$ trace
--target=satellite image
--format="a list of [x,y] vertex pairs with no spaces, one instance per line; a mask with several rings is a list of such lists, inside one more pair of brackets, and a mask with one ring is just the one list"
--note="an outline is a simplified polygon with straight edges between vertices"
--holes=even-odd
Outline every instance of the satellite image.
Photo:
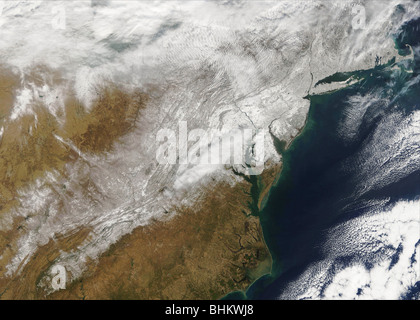
[[[420,1],[408,0],[155,0],[0,0],[0,300],[166,300],[164,313],[195,317],[204,312],[217,313],[219,309],[182,308],[169,301],[346,300],[420,300]],[[239,305],[235,312],[244,315],[254,313],[253,304]]]

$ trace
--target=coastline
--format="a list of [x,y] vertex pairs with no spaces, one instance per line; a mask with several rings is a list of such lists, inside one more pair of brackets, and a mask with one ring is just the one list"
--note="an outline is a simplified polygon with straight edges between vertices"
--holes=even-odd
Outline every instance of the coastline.
[[[166,221],[157,221],[149,226],[139,227],[116,243],[100,258],[98,263],[92,261],[81,279],[73,281],[66,290],[58,291],[42,298],[52,299],[218,299],[236,290],[245,290],[255,281],[268,272],[272,264],[271,256],[263,238],[259,218],[245,213],[250,211],[248,204],[251,196],[245,192],[252,187],[247,181],[234,186],[220,185],[211,190],[212,196],[204,196],[201,204],[195,208],[177,208],[178,214]],[[226,203],[226,197],[231,200]]]

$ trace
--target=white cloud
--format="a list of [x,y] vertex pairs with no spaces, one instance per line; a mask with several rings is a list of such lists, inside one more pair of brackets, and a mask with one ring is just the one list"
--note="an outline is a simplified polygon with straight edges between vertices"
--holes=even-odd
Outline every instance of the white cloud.
[[[325,260],[317,262],[311,266],[295,281],[288,286],[279,298],[286,299],[399,299],[407,293],[420,279],[420,201],[400,201],[389,211],[379,212],[351,220],[333,229],[330,233],[324,248]],[[343,257],[352,257],[348,265],[344,265],[339,260]]]

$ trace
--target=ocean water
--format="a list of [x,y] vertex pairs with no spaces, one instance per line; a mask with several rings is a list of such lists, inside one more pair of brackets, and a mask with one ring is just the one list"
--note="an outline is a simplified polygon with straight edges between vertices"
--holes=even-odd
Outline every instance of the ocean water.
[[[412,50],[404,45],[409,44],[414,52],[415,58],[396,64],[392,61],[368,70],[334,75],[324,81],[344,80],[352,76],[359,78],[360,82],[347,88],[332,93],[309,97],[311,104],[306,126],[301,134],[284,154],[284,168],[278,183],[272,190],[268,202],[260,216],[266,241],[273,258],[272,274],[257,280],[246,292],[247,299],[274,299],[371,298],[420,299],[420,273],[419,269],[420,231],[420,122],[420,20],[414,20],[405,25],[395,37],[395,43],[401,54],[408,56]],[[242,298],[241,294],[235,293],[226,298]]]

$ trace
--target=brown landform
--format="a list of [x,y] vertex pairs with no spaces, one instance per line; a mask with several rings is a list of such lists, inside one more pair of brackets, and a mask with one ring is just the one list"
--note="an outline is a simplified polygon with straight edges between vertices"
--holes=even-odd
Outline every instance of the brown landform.
[[[111,84],[97,89],[97,97],[89,108],[85,106],[69,91],[64,108],[55,116],[50,113],[41,96],[34,99],[31,106],[31,112],[25,114],[12,121],[10,117],[17,92],[22,86],[22,76],[0,65],[0,128],[3,132],[0,138],[0,219],[12,210],[19,211],[20,202],[19,192],[40,177],[53,170],[59,172],[64,179],[71,173],[66,170],[66,164],[74,162],[79,159],[78,149],[84,152],[99,153],[111,150],[114,144],[133,127],[139,114],[146,104],[148,99],[147,95],[138,91],[127,91],[119,86]],[[25,232],[25,220],[29,218],[20,216],[9,222],[12,226],[5,231],[0,228],[0,298],[10,284],[10,280],[6,275],[6,267],[18,250],[17,241]],[[25,80],[40,86],[47,85],[51,87],[61,84],[62,80],[57,72],[42,66],[38,66],[24,75]],[[66,249],[76,248],[76,243],[67,240]],[[29,297],[32,295],[19,291],[14,297]],[[72,197],[71,190],[66,190],[65,196]],[[73,239],[71,235],[61,235],[65,239]],[[74,230],[74,234],[85,233],[85,231]],[[57,246],[50,244],[54,247],[61,248],[61,243]],[[46,261],[51,257],[45,257]]]
[[[247,289],[252,282],[271,271],[271,256],[265,244],[258,217],[251,214],[250,206],[252,185],[245,181],[232,186],[228,184],[220,184],[208,191],[197,206],[176,208],[177,214],[164,221],[155,221],[149,225],[136,228],[132,233],[125,236],[116,243],[96,261],[89,261],[83,276],[67,285],[66,289],[49,294],[40,284],[45,273],[53,266],[61,251],[70,251],[87,239],[89,234],[87,229],[77,230],[72,234],[62,236],[41,247],[33,258],[26,262],[19,275],[11,279],[6,277],[0,280],[0,295],[3,299],[218,299],[233,291]],[[273,169],[265,171],[260,180],[266,185],[270,184],[277,169]]]
[[[192,207],[178,207],[174,216],[138,228],[118,241],[96,261],[88,261],[86,270],[81,278],[68,283],[66,289],[51,293],[45,290],[42,280],[61,253],[76,250],[79,245],[90,238],[90,228],[83,228],[58,236],[39,248],[36,254],[24,261],[18,271],[12,275],[7,275],[6,267],[18,250],[17,241],[25,231],[25,217],[15,218],[10,229],[0,232],[0,299],[217,299],[233,291],[246,289],[257,278],[271,271],[271,256],[264,242],[258,214],[281,169],[280,164],[270,164],[263,174],[253,179],[247,178],[233,186],[226,183],[210,186],[202,192],[201,200]],[[65,121],[60,121],[48,111],[41,98],[34,101],[32,114],[23,115],[14,121],[6,120],[13,105],[13,92],[20,80],[11,71],[4,79],[0,77],[1,126],[5,127],[0,143],[0,217],[12,208],[19,210],[19,190],[51,170],[56,170],[65,177],[68,173],[64,164],[78,160],[76,148],[84,152],[100,153],[111,150],[114,144],[134,126],[138,117],[148,100],[147,95],[138,91],[129,92],[112,84],[98,90],[98,97],[89,109],[71,95],[66,99],[65,109],[58,116]],[[51,81],[50,86],[60,79],[39,77],[37,81]],[[50,71],[40,68],[37,73]]]
[[[247,289],[252,282],[271,271],[271,256],[265,244],[258,216],[250,215],[251,185],[248,181],[233,185],[221,184],[209,189],[199,205],[177,208],[177,215],[166,221],[156,221],[151,225],[139,227],[116,243],[99,259],[99,263],[92,263],[82,278],[70,284],[67,289],[54,292],[48,299],[218,299],[233,291]],[[271,180],[274,169],[266,172],[263,178]],[[267,185],[272,183],[265,181]]]
[[[60,110],[57,117],[51,114],[45,105],[41,97],[33,101],[32,112],[21,116],[15,120],[5,120],[10,114],[13,100],[9,92],[15,92],[18,77],[9,71],[7,83],[5,72],[0,80],[0,102],[2,106],[0,110],[0,126],[4,126],[4,131],[0,141],[0,214],[15,205],[18,197],[17,191],[51,170],[56,170],[65,175],[63,168],[66,163],[75,161],[79,157],[77,149],[86,152],[98,153],[110,150],[114,144],[133,127],[140,112],[147,103],[147,95],[138,91],[128,92],[114,84],[97,90],[98,94],[92,106],[88,109],[70,92],[66,98],[64,110]],[[47,84],[52,87],[60,81],[58,77],[50,77],[45,80],[41,80],[39,75],[33,82],[41,82],[37,85]],[[46,69],[43,73],[54,74],[51,70]],[[72,149],[70,142],[76,147]],[[59,118],[64,122],[59,124]]]

